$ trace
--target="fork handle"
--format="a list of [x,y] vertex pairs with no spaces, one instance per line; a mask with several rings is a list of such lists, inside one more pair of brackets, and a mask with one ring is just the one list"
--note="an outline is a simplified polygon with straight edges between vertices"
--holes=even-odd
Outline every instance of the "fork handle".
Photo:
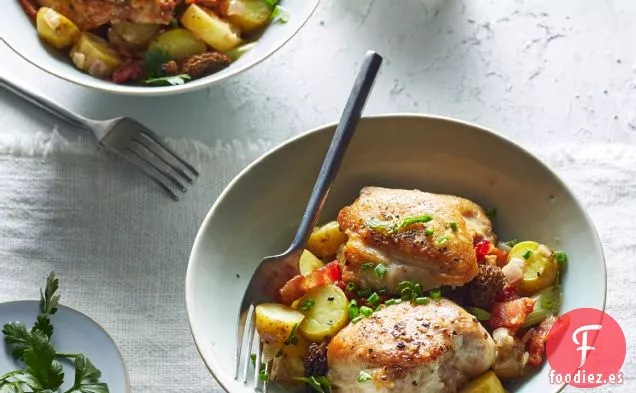
[[0,76],[0,86],[29,102],[68,123],[83,129],[90,130],[91,128],[88,120],[74,113],[54,102],[50,99],[32,90],[25,85],[24,84],[9,80],[3,76]]
[[340,121],[336,129],[307,206],[292,244],[286,254],[290,254],[300,251],[305,245],[319,217],[320,212],[335,179],[347,148],[357,126],[383,60],[377,52],[368,51],[347,102]]

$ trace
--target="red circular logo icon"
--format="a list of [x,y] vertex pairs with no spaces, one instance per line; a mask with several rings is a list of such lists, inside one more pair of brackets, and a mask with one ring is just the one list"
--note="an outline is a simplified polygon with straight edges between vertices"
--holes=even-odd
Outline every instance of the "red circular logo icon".
[[618,323],[611,316],[597,309],[582,308],[573,310],[559,317],[549,332],[546,342],[546,356],[551,369],[550,374],[551,382],[558,384],[567,383],[575,387],[586,388],[597,387],[606,384],[623,384],[623,376],[620,371],[626,356],[626,342],[624,334]]

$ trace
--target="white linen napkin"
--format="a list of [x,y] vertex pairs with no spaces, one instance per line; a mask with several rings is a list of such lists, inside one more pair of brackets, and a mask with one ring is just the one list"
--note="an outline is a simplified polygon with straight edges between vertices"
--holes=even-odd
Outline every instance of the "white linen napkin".
[[[162,194],[136,170],[97,151],[91,142],[53,132],[22,138],[18,132],[0,135],[0,301],[35,298],[48,272],[57,271],[61,278],[62,302],[93,317],[112,335],[121,349],[129,370],[132,392],[218,392],[222,391],[207,371],[196,350],[188,328],[184,297],[184,280],[189,252],[199,225],[218,194],[240,170],[270,147],[263,143],[235,142],[229,145],[205,146],[194,141],[172,140],[172,144],[202,171],[202,176],[178,204]],[[636,248],[636,145],[590,145],[581,146],[562,145],[531,149],[554,169],[574,191],[589,211],[600,234],[607,260],[608,272],[607,312],[619,321],[626,334],[628,346],[636,340],[636,321],[633,286],[636,282],[636,271],[632,261]],[[623,370],[626,380],[625,385],[597,388],[598,392],[633,391],[631,380],[636,374],[633,356],[627,358]]]

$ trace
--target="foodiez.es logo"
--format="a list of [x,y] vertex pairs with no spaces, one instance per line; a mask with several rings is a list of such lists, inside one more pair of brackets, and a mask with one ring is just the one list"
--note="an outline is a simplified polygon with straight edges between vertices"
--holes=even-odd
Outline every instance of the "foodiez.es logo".
[[557,384],[567,383],[576,387],[587,388],[596,387],[606,384],[623,384],[623,375],[620,371],[626,356],[626,343],[624,333],[616,321],[607,314],[599,310],[586,308],[571,311],[559,317],[549,332],[546,342],[546,355],[551,369],[549,373],[550,383]]

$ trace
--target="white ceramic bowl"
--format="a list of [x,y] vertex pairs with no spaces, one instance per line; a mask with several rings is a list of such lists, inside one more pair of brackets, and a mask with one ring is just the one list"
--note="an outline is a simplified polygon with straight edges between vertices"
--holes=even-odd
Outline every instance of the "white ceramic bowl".
[[270,56],[284,45],[288,40],[292,38],[307,21],[317,6],[319,0],[283,0],[281,4],[290,12],[290,18],[288,22],[269,26],[253,48],[226,69],[212,75],[177,86],[154,87],[121,85],[95,78],[76,69],[72,64],[66,52],[53,49],[39,41],[34,25],[26,15],[17,0],[3,0],[3,7],[0,16],[0,38],[11,48],[29,62],[47,72],[66,80],[80,85],[115,94],[145,96],[156,96],[174,94],[197,90],[211,85],[248,69]]
[[[503,238],[533,239],[568,252],[570,263],[563,280],[564,296],[563,312],[582,307],[604,309],[606,289],[606,273],[602,249],[592,222],[566,185],[546,166],[516,144],[495,133],[473,125],[449,119],[411,115],[397,115],[362,119],[322,213],[322,221],[333,219],[341,208],[353,201],[362,186],[371,185],[417,189],[463,196],[489,207],[497,207],[496,231]],[[268,153],[237,176],[219,197],[202,224],[191,253],[186,280],[187,311],[194,339],[205,362],[220,384],[228,391],[234,393],[250,391],[233,379],[236,318],[241,298],[251,275],[262,257],[283,251],[292,240],[335,128],[331,125],[297,137]],[[515,392],[554,392],[560,387],[549,384],[547,365],[540,372],[514,388]]]

